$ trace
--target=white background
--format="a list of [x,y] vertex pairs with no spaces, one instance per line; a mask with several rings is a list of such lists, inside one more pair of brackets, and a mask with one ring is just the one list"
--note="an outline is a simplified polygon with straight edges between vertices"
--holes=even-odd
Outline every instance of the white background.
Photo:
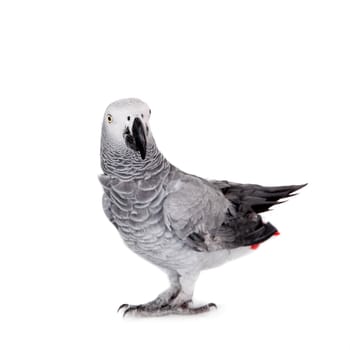
[[[349,48],[350,16],[348,1],[138,1],[2,1],[0,7],[1,59],[0,148],[1,156],[0,209],[0,349],[176,349],[180,348],[255,349],[349,349],[350,302],[349,269],[349,142],[350,52]],[[119,304],[147,302],[168,286],[163,273],[128,250],[114,228],[104,216],[101,206],[102,190],[98,181],[100,128],[104,111],[109,103],[122,97],[140,97],[152,107],[152,129],[160,149],[171,162],[186,171],[209,178],[273,185],[310,183],[298,196],[264,216],[281,230],[281,236],[264,244],[254,254],[202,274],[196,286],[195,299],[199,302],[216,302],[220,308],[213,313],[192,317],[169,317],[154,319],[124,319],[116,311]]]

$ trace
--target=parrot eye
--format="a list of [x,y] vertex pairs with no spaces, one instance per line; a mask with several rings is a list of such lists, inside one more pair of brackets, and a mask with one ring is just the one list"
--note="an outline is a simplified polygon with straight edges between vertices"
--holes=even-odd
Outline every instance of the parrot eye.
[[151,115],[151,109],[149,109],[149,115]]
[[144,116],[145,115],[141,114],[141,117],[144,118]]
[[130,121],[131,117],[129,116],[128,115],[127,120]]
[[108,123],[112,123],[112,119],[113,120],[111,115],[109,114],[108,113],[107,118]]

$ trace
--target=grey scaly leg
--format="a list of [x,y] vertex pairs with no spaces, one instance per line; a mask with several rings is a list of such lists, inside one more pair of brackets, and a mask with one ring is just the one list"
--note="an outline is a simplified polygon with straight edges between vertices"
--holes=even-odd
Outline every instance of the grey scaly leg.
[[171,284],[170,288],[161,294],[154,300],[146,304],[136,305],[131,305],[123,304],[120,309],[125,308],[124,315],[130,314],[140,316],[150,317],[151,316],[162,316],[174,314],[177,315],[192,315],[207,312],[217,307],[214,303],[211,303],[196,307],[192,306],[192,296],[195,282],[198,276],[198,273],[194,274],[182,274],[182,275],[171,273],[169,276]]

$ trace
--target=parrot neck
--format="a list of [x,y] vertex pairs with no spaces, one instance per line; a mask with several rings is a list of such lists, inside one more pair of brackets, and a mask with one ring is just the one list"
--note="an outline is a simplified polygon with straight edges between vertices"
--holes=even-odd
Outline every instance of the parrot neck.
[[106,144],[101,146],[101,167],[105,174],[124,179],[136,178],[141,179],[147,176],[150,171],[155,171],[167,168],[171,165],[169,163],[164,157],[158,149],[155,143],[151,142],[148,147],[144,161],[137,152],[125,148],[119,149],[114,146]]

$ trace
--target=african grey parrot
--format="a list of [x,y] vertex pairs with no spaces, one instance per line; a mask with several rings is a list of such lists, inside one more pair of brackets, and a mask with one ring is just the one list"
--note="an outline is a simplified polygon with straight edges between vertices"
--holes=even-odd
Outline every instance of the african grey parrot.
[[192,297],[195,283],[201,270],[215,267],[247,252],[279,232],[272,224],[263,221],[259,213],[266,211],[281,199],[289,196],[305,185],[272,187],[234,183],[226,181],[210,181],[185,173],[168,162],[157,148],[149,126],[151,111],[147,104],[138,99],[131,98],[116,101],[107,107],[103,120],[101,143],[101,166],[104,173],[98,177],[104,189],[103,206],[105,214],[118,230],[126,244],[133,251],[162,269],[167,273],[170,281],[170,287],[151,302],[139,305],[122,304],[120,309],[124,309],[124,315],[130,312],[138,315],[151,316],[174,314],[196,314],[211,310],[216,305],[212,303],[200,306],[193,306]]

